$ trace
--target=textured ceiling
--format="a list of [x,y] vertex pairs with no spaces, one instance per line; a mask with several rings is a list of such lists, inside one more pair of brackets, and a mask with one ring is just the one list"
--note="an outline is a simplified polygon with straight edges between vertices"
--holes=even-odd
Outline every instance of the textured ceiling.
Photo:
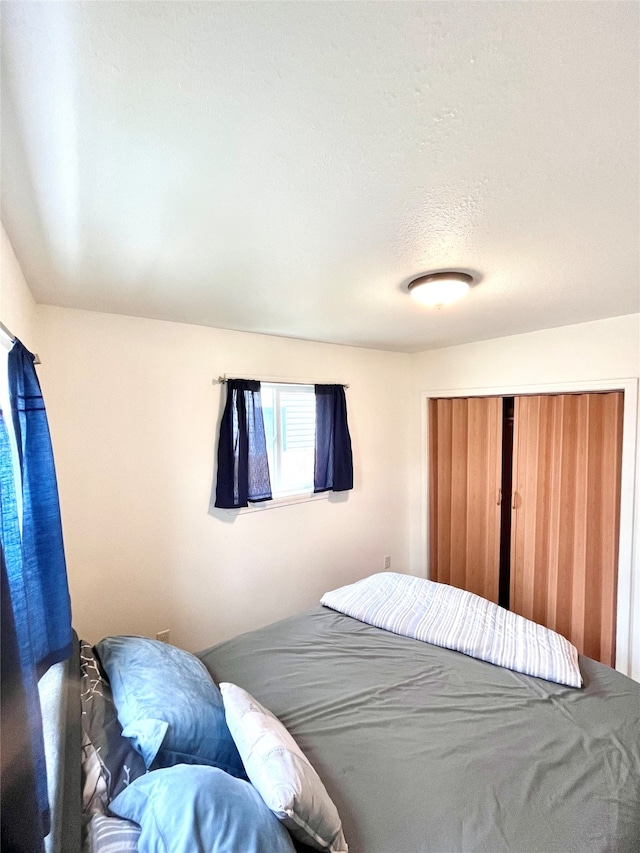
[[[401,351],[415,351],[640,311],[639,260],[639,5],[634,2],[51,2],[6,2],[2,3],[2,218],[37,302]],[[437,312],[414,303],[403,288],[413,275],[449,267],[470,271],[481,279],[465,301]]]

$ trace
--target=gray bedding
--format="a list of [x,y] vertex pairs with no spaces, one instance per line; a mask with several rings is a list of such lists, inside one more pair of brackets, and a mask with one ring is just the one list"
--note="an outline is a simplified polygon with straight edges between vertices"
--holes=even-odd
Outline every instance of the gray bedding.
[[578,690],[520,674],[450,651],[384,631],[320,606],[308,612],[225,642],[199,655],[217,682],[230,681],[244,687],[282,720],[316,768],[339,810],[351,853],[431,853],[520,851],[594,853],[638,853],[640,849],[640,684],[588,658],[579,658],[585,686]]

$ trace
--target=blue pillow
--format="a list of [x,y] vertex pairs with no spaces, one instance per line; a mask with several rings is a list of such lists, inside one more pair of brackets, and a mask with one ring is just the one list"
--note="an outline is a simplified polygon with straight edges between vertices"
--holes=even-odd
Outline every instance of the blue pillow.
[[120,793],[110,805],[111,812],[140,824],[142,829],[138,842],[138,853],[295,853],[295,848],[287,831],[265,804],[255,789],[247,782],[235,778],[216,768],[206,766],[178,765],[171,768],[154,771],[139,778]]
[[221,694],[203,664],[191,654],[173,646],[146,638],[130,636],[115,636],[103,639],[95,648],[109,679],[113,696],[124,737],[129,738],[144,760],[146,767],[152,770],[177,764],[211,765],[241,778],[247,779],[243,765],[226,723]]

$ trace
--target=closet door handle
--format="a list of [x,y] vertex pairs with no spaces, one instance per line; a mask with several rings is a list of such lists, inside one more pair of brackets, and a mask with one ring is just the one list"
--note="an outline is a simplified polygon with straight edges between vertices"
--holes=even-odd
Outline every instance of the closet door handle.
[[512,509],[517,509],[519,504],[519,497],[518,493],[514,491],[513,493],[512,504]]
[[501,505],[502,501],[502,489],[500,488],[498,492],[498,496],[497,505]]

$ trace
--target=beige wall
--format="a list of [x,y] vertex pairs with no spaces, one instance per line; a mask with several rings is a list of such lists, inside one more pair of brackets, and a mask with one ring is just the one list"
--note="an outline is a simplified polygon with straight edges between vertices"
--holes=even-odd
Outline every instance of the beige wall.
[[[498,392],[516,389],[525,393],[528,386],[562,383],[587,384],[640,376],[640,315],[637,314],[421,353],[412,357],[412,425],[410,441],[411,546],[410,571],[419,575],[426,573],[426,495],[424,489],[426,469],[423,451],[425,392],[447,392],[459,390],[472,393],[474,389],[492,389]],[[629,543],[629,584],[632,607],[623,623],[628,629],[629,657],[622,667],[640,681],[640,537],[637,532],[640,528],[640,455],[637,433],[630,436],[631,453],[627,455],[627,464],[631,467],[630,486],[627,492]]]
[[[149,635],[170,627],[174,643],[194,650],[314,605],[324,591],[382,569],[384,555],[391,555],[393,569],[408,570],[408,495],[406,490],[409,356],[119,316],[39,306],[40,372],[55,450],[75,627],[86,638],[95,642],[104,634],[133,632]],[[355,489],[344,496],[236,515],[209,509],[217,428],[224,398],[223,387],[211,381],[224,373],[348,382],[347,400],[354,452]]]
[[36,321],[36,315],[37,307],[25,280],[20,266],[3,226],[0,223],[0,319],[13,334],[19,337],[25,346],[32,352],[37,350]]
[[443,389],[485,387],[519,384],[530,384],[602,379],[624,376],[638,376],[640,372],[640,315],[634,314],[609,319],[545,330],[415,354],[412,360],[413,388]]

